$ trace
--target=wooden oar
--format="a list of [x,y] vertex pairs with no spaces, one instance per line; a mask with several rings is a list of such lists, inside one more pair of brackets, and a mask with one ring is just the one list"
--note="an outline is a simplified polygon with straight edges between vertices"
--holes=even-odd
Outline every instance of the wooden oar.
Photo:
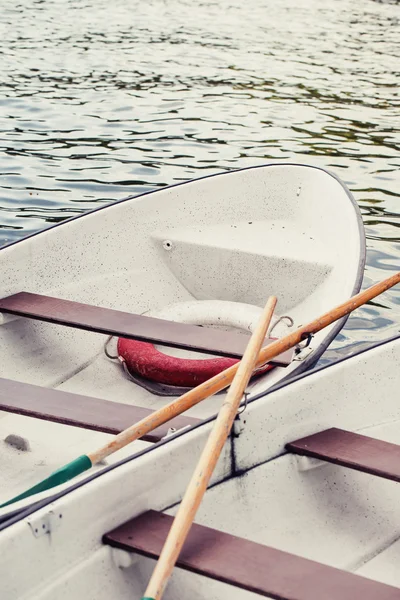
[[[120,433],[110,442],[101,448],[89,454],[81,456],[64,466],[36,485],[16,497],[1,505],[0,508],[16,501],[46,490],[68,481],[87,470],[108,456],[160,426],[194,406],[206,398],[229,386],[238,368],[238,363],[229,368],[191,390]],[[270,361],[283,352],[293,347],[301,341],[309,334],[315,333],[351,312],[400,282],[400,271],[392,276],[358,294],[322,316],[285,337],[274,342],[261,350],[257,364],[258,367]]]
[[195,516],[234,421],[245,389],[256,365],[259,354],[276,305],[277,299],[271,295],[266,305],[255,330],[251,337],[244,354],[239,364],[233,380],[213,427],[174,520],[146,591],[145,596],[142,600],[160,600]]

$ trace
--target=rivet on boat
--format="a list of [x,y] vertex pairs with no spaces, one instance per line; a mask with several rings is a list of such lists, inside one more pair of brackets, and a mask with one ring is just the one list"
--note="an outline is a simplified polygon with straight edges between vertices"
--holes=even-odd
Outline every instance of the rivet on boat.
[[173,249],[173,243],[169,240],[164,240],[162,244],[164,249],[167,251],[169,251]]

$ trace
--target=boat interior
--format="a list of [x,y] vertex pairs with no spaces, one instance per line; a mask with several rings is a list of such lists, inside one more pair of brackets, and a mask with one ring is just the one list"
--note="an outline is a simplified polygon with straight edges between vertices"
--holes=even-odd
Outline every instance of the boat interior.
[[[213,330],[213,344],[192,331],[189,324],[165,323],[154,327],[143,323],[159,310],[186,301],[226,301],[262,307],[271,293],[278,297],[277,316],[290,315],[296,328],[350,297],[361,285],[365,250],[359,212],[342,182],[322,169],[298,165],[272,165],[204,178],[122,201],[67,222],[0,250],[0,358],[2,363],[0,390],[0,436],[5,442],[0,453],[9,467],[1,472],[1,501],[23,490],[75,456],[101,444],[167,400],[128,377],[118,360],[112,360],[104,353],[107,335],[133,337],[153,342],[166,353],[192,357],[198,354],[240,356],[241,335],[237,332]],[[254,396],[313,365],[343,324],[343,320],[316,334],[309,347],[297,356],[293,355],[250,383],[248,393]],[[127,454],[144,449],[179,428],[195,425],[195,421],[215,414],[221,401],[217,395],[192,408],[185,416],[151,438],[137,441]],[[272,334],[278,338],[288,332],[287,322],[282,320]],[[115,336],[108,349],[115,354]]]
[[[164,596],[167,600],[188,595],[196,600],[224,598],[248,599],[260,596],[284,600],[351,600],[355,598],[394,600],[400,599],[400,526],[398,518],[400,459],[398,364],[400,357],[400,337],[333,365],[308,373],[249,403],[222,455]],[[64,600],[68,598],[141,598],[192,470],[212,424],[206,422],[185,435],[179,434],[94,478],[89,486],[78,484],[73,491],[57,495],[7,526],[3,525],[0,546],[6,567],[14,565],[18,556],[31,556],[30,568],[16,567],[21,576],[8,577],[4,583],[10,600],[24,597],[29,583],[30,598],[37,600]]]

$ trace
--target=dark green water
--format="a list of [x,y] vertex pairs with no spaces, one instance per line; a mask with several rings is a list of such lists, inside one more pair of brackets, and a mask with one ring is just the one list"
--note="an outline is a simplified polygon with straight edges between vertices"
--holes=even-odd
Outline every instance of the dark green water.
[[[283,0],[163,1],[112,0],[23,0],[12,3],[0,0],[1,27],[0,46],[0,245],[4,245],[61,220],[108,202],[175,182],[236,168],[284,160],[309,163],[331,169],[347,183],[359,204],[364,218],[368,250],[364,287],[400,269],[400,94],[400,4],[370,0]],[[354,314],[327,354],[327,361],[396,334],[400,329],[400,290],[396,288]]]

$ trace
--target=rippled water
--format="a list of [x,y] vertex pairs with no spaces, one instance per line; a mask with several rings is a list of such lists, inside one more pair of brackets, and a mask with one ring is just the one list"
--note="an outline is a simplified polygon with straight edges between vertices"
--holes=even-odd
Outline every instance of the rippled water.
[[[112,0],[17,0],[14,4],[1,0],[0,65],[0,244],[5,244],[98,205],[178,181],[235,168],[284,160],[309,163],[333,170],[347,183],[358,201],[364,217],[368,249],[364,287],[400,268],[400,168],[399,141],[400,4],[370,0],[286,0],[162,1]],[[362,345],[392,336],[400,330],[400,289],[395,289],[356,313],[326,355],[329,361]]]

